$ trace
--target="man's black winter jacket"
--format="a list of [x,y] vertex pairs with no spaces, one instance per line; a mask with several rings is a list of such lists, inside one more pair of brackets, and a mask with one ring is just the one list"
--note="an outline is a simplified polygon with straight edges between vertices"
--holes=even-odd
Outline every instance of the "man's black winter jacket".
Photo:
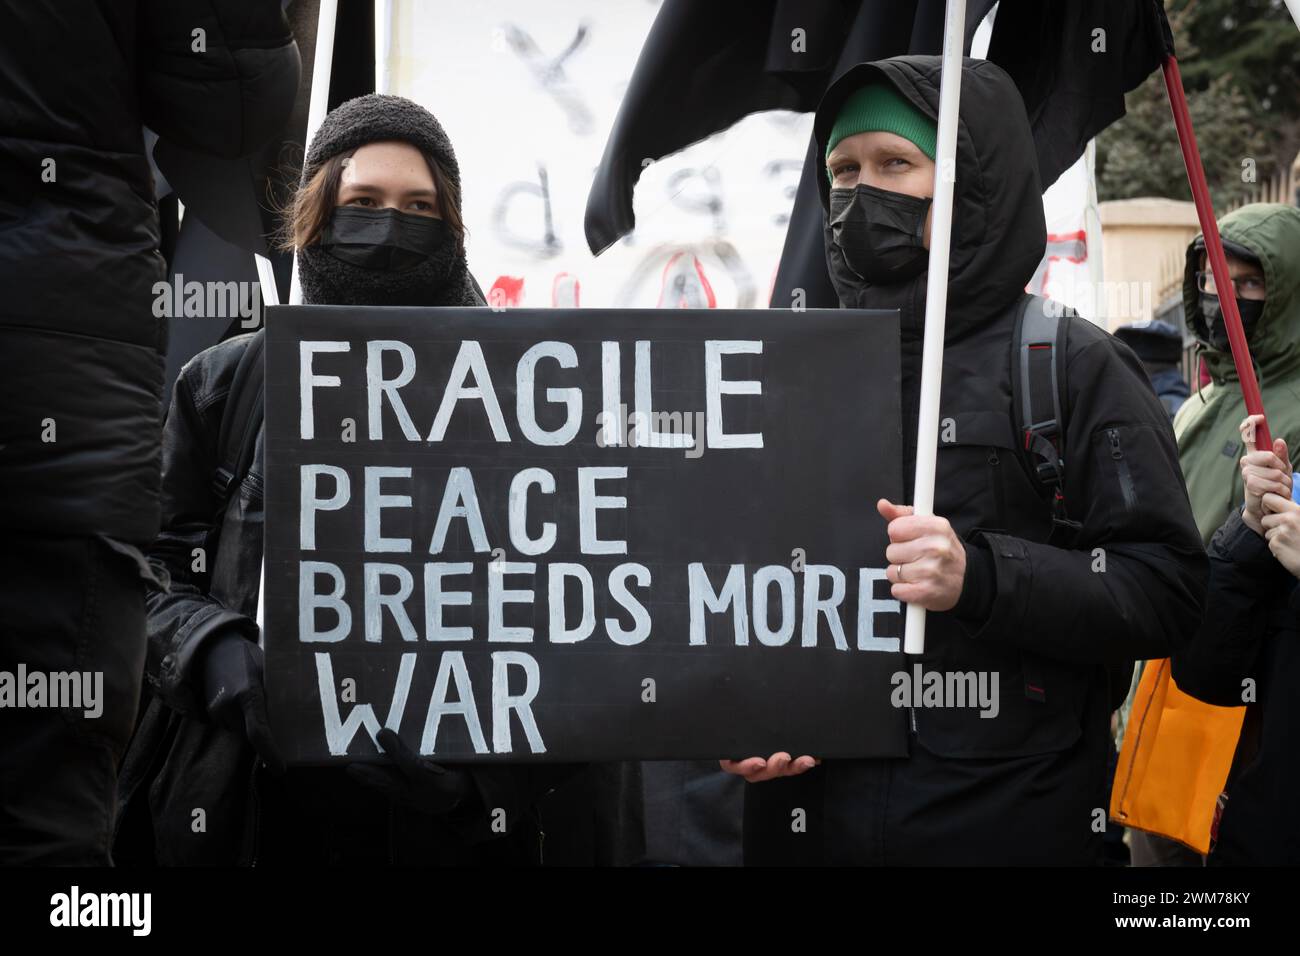
[[[1070,320],[1066,350],[1065,503],[1079,530],[1069,543],[1053,535],[1052,512],[1029,473],[1013,421],[1011,356],[1016,306],[1045,251],[1046,231],[1033,141],[1022,100],[1008,75],[990,61],[963,60],[940,417],[945,433],[938,450],[934,508],[968,544],[966,585],[956,609],[928,615],[923,670],[998,675],[997,717],[970,706],[899,709],[898,721],[913,756],[899,760],[829,761],[802,777],[747,788],[746,855],[753,863],[813,858],[852,863],[1098,863],[1098,820],[1104,825],[1111,688],[1106,665],[1167,656],[1195,632],[1202,606],[1207,561],[1189,506],[1169,421],[1134,353],[1100,328],[1078,317]],[[927,275],[886,286],[869,286],[846,265],[826,227],[828,266],[844,307],[901,310],[903,480],[911,502]],[[856,66],[833,84],[819,107],[814,130],[821,155],[843,100],[869,81],[889,82],[924,115],[938,117],[940,57],[906,56]],[[790,836],[792,807],[808,812],[808,835]],[[823,208],[828,208],[828,182],[820,179]]]

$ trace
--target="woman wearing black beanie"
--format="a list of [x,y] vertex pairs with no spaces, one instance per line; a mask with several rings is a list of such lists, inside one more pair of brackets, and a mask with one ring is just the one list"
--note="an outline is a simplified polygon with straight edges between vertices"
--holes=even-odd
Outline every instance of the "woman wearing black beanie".
[[314,137],[306,157],[300,187],[286,218],[284,246],[296,251],[305,304],[369,305],[481,306],[486,304],[471,278],[465,256],[459,168],[451,144],[440,124],[425,108],[401,96],[374,94],[351,99],[329,113]]
[[[170,589],[152,589],[147,597],[150,701],[123,765],[115,851],[118,861],[181,864],[317,863],[528,864],[540,862],[540,831],[534,811],[536,800],[574,768],[506,766],[458,768],[438,766],[410,751],[390,730],[379,733],[388,763],[284,770],[267,726],[257,614],[263,542],[263,452],[260,401],[240,405],[238,394],[261,387],[261,362],[237,377],[244,355],[262,347],[260,331],[225,341],[191,359],[177,380],[164,432],[162,531],[149,552],[150,561],[170,578]],[[327,115],[307,154],[300,187],[286,218],[284,243],[295,250],[306,304],[477,307],[486,305],[466,266],[459,171],[450,142],[436,119],[420,105],[397,96],[369,95],[346,102]],[[230,429],[257,436],[247,473],[225,478],[228,496],[216,487],[221,435]],[[223,423],[226,409],[252,408],[249,421]]]

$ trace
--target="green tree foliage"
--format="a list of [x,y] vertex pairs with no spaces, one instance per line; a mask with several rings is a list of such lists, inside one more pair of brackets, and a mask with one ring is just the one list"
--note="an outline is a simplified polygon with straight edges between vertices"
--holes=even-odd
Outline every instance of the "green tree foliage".
[[[1281,0],[1168,0],[1167,8],[1179,64],[1206,175],[1216,206],[1220,207],[1250,191],[1249,173],[1262,180],[1293,159],[1300,144],[1300,34]],[[1187,200],[1191,197],[1161,71],[1157,71],[1127,96],[1127,115],[1098,136],[1098,190],[1100,200],[1156,196]]]

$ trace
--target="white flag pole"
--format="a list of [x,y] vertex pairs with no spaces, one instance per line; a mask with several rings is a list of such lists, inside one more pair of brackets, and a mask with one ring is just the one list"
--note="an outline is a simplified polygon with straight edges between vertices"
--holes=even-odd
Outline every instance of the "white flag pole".
[[[947,0],[946,7],[936,151],[936,162],[922,359],[913,504],[915,515],[929,515],[933,513],[948,276],[953,204],[958,112],[964,40],[965,0]],[[925,608],[908,604],[905,627],[904,651],[912,655],[924,652]]]
[[1088,273],[1094,304],[1090,319],[1103,329],[1107,329],[1110,316],[1107,311],[1106,297],[1099,293],[1104,289],[1103,252],[1103,239],[1096,185],[1096,138],[1088,141],[1084,155],[1087,184],[1087,195],[1084,213],[1085,231],[1085,244]]
[[[327,113],[338,0],[320,0],[318,24],[315,40],[315,48],[307,125],[304,138],[304,155]],[[289,305],[300,305],[303,301],[298,269],[298,258],[295,252],[293,264],[289,300]]]
[[276,280],[271,262],[267,257],[255,254],[255,264],[259,279],[259,289],[261,301],[264,306],[279,306],[280,302]]
[[393,0],[374,0],[375,34],[375,92],[381,94],[391,94],[393,84],[390,58],[392,47]]

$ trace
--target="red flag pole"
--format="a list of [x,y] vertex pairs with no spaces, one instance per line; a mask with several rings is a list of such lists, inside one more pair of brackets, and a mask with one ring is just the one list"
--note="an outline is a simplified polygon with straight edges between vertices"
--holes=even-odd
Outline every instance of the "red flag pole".
[[[1216,288],[1220,291],[1220,306],[1248,415],[1264,415],[1262,400],[1236,302],[1235,288],[1232,284],[1186,100],[1176,59],[1171,53],[1163,60],[1163,75],[1173,114],[1180,145]],[[1265,420],[1256,427],[1256,448],[1272,449],[1272,440]]]

